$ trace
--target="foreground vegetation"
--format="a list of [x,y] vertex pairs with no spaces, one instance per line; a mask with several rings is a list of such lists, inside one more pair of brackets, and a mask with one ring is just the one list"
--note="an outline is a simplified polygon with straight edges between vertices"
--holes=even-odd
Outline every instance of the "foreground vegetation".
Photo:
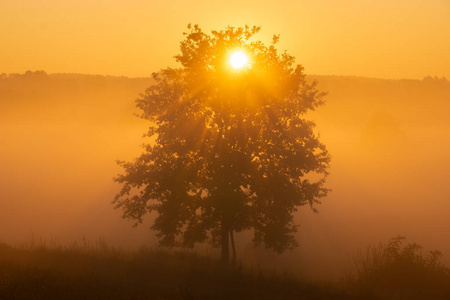
[[130,253],[116,251],[100,243],[100,247],[93,248],[77,247],[66,248],[45,246],[22,248],[14,248],[4,245],[0,246],[0,299],[350,299],[343,293],[332,287],[299,282],[290,276],[255,270],[244,270],[243,266],[225,267],[215,260],[190,253],[174,253],[160,252],[144,249]]
[[143,248],[133,252],[118,251],[111,248],[101,241],[92,246],[87,243],[81,246],[64,247],[47,245],[38,243],[18,248],[0,244],[0,299],[450,299],[450,270],[442,263],[439,251],[423,252],[421,246],[414,243],[405,245],[403,237],[397,237],[384,244],[369,248],[355,259],[357,269],[351,276],[337,283],[310,283],[298,280],[289,275],[249,268],[239,265],[226,267],[214,259],[185,252],[170,253]]
[[352,292],[364,298],[373,299],[450,299],[450,269],[443,264],[442,259],[442,253],[437,250],[424,252],[421,246],[415,243],[411,243],[405,244],[405,237],[399,236],[389,240],[387,243],[381,243],[377,246],[369,246],[365,252],[361,252],[355,259],[356,267],[356,272],[349,281]]

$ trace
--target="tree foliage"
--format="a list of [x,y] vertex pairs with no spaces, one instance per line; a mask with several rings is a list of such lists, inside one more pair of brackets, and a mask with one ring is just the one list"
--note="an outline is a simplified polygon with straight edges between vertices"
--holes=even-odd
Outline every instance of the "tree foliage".
[[[318,91],[315,83],[307,83],[302,66],[294,64],[294,57],[285,52],[279,53],[275,46],[279,37],[275,35],[269,47],[253,38],[259,31],[259,27],[230,28],[205,34],[198,26],[190,26],[180,46],[182,52],[174,58],[182,67],[164,69],[152,75],[155,81],[137,100],[137,107],[142,110],[141,117],[151,122],[146,136],[155,138],[155,143],[146,145],[142,154],[132,162],[119,162],[125,172],[114,179],[123,186],[114,201],[115,207],[123,210],[123,216],[142,222],[144,215],[155,210],[158,214],[152,228],[157,231],[162,245],[191,247],[196,243],[209,242],[222,248],[222,254],[227,260],[229,235],[253,228],[255,244],[262,243],[278,252],[295,246],[293,213],[302,205],[309,204],[313,209],[319,198],[326,195],[327,189],[323,187],[328,170],[330,157],[325,147],[314,132],[314,123],[305,119],[305,114],[323,103],[324,94]],[[238,48],[249,56],[250,63],[241,70],[232,69],[228,62],[229,54]]]

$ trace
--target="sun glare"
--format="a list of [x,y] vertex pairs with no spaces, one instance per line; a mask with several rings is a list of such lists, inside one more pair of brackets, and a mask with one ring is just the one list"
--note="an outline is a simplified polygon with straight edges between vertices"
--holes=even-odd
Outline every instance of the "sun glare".
[[232,53],[229,59],[229,62],[233,68],[238,69],[240,69],[244,67],[248,62],[248,58],[244,51],[240,50]]

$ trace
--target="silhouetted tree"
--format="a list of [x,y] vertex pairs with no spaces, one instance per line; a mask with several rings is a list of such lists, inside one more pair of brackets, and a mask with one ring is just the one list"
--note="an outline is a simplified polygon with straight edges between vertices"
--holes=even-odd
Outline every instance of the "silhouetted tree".
[[[305,119],[305,114],[322,103],[323,94],[316,89],[316,83],[307,84],[301,65],[294,66],[294,58],[285,52],[279,55],[275,46],[279,37],[275,35],[269,48],[259,41],[250,40],[261,28],[239,28],[229,27],[221,31],[212,31],[209,36],[197,26],[189,25],[186,37],[181,43],[181,54],[175,57],[181,68],[168,68],[152,75],[155,81],[136,102],[142,112],[141,117],[151,122],[147,137],[155,136],[156,142],[145,146],[145,152],[132,162],[118,162],[126,171],[114,180],[124,185],[114,200],[115,207],[123,209],[123,216],[142,222],[144,215],[155,210],[158,214],[151,229],[157,230],[161,245],[193,247],[195,243],[209,242],[222,248],[222,260],[229,261],[229,241],[231,237],[234,261],[236,258],[233,233],[253,228],[255,244],[262,243],[278,252],[297,246],[294,237],[296,226],[293,222],[293,213],[302,205],[309,204],[313,209],[319,198],[326,195],[327,190],[323,187],[329,164],[330,156],[313,131],[314,123]],[[238,71],[227,63],[231,52],[237,49],[244,51],[249,57],[249,64]]]

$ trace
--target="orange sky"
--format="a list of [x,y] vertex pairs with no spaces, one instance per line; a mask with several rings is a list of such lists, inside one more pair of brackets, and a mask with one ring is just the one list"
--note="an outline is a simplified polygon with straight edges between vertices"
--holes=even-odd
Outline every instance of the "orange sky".
[[265,41],[273,34],[281,34],[280,48],[285,49],[297,58],[297,62],[303,64],[308,74],[352,75],[385,78],[422,78],[427,75],[450,77],[450,0],[336,0],[262,1],[258,0],[240,1],[235,0],[221,1],[199,0],[186,1],[174,0],[76,0],[0,0],[0,73],[8,73],[42,69],[49,73],[64,72],[135,76],[149,76],[152,72],[168,66],[175,66],[172,56],[178,53],[178,46],[188,22],[197,23],[205,30],[222,28],[227,25],[261,25],[263,30],[259,37]]

